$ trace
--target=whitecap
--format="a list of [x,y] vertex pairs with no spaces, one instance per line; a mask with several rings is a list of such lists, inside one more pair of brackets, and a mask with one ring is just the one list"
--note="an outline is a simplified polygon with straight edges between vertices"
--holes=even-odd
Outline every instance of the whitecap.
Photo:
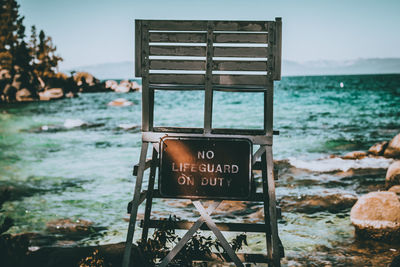
[[345,160],[341,158],[331,158],[312,160],[304,160],[291,157],[289,159],[289,163],[296,168],[305,169],[316,172],[322,172],[343,171],[347,171],[351,169],[365,169],[369,168],[373,169],[388,168],[393,160],[381,157],[377,158],[366,158],[354,160]]
[[63,125],[64,127],[69,129],[72,128],[80,127],[86,124],[87,123],[82,120],[78,119],[66,119]]

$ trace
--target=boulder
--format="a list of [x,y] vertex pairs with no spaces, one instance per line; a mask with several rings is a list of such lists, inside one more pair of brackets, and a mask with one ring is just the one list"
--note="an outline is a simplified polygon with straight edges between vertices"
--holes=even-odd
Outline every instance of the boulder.
[[19,90],[18,90],[15,97],[18,102],[30,101],[34,101],[34,99],[31,92],[28,89],[24,88]]
[[383,192],[371,192],[361,197],[356,203],[351,210],[350,216],[351,222],[354,225],[356,237],[363,239],[372,239],[393,242],[400,242],[400,203],[399,199],[395,193],[385,191]]
[[385,150],[388,145],[388,143],[387,141],[383,141],[383,142],[378,143],[372,146],[368,149],[368,153],[375,156],[381,156],[383,155]]
[[386,174],[386,188],[389,188],[394,185],[400,185],[400,161],[394,161],[389,167]]
[[399,133],[390,141],[387,147],[384,152],[384,156],[390,158],[400,158],[400,133]]
[[343,159],[350,159],[354,160],[357,159],[361,159],[367,157],[367,153],[363,151],[354,151],[347,153],[344,157],[343,155]]
[[54,99],[59,99],[64,97],[64,93],[62,88],[50,88],[52,89],[48,89],[42,92],[39,92],[39,96],[40,100],[45,101],[51,100]]

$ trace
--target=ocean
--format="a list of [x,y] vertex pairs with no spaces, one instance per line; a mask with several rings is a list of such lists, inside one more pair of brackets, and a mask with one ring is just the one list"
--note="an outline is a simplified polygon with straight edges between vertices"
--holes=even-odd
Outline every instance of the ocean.
[[[393,138],[400,130],[400,74],[387,75],[310,76],[300,77],[283,77],[281,81],[275,83],[274,112],[274,129],[280,131],[280,135],[274,137],[274,155],[279,173],[277,184],[277,200],[282,203],[282,217],[279,221],[279,231],[287,256],[283,263],[289,266],[301,266],[309,264],[343,264],[344,258],[356,256],[373,266],[375,256],[354,238],[354,229],[350,222],[349,214],[351,206],[335,211],[322,210],[306,211],[294,208],[296,199],[301,200],[318,196],[358,196],[382,188],[387,167],[392,160],[381,158],[368,158],[360,160],[344,160],[336,156],[358,150],[366,151],[373,144]],[[0,106],[0,185],[11,185],[17,187],[28,187],[31,193],[4,203],[0,215],[0,220],[8,216],[14,219],[15,225],[7,232],[12,233],[33,232],[46,233],[46,223],[51,220],[65,218],[90,220],[97,226],[106,227],[100,233],[74,242],[79,245],[104,244],[124,241],[128,225],[126,207],[132,196],[135,178],[131,175],[133,165],[138,162],[141,143],[141,94],[137,92],[123,94],[111,93],[83,93],[77,98],[46,102],[20,103]],[[213,126],[235,128],[262,128],[263,99],[260,93],[241,93],[215,92]],[[181,92],[173,91],[157,91],[155,106],[155,126],[174,126],[203,127],[204,92],[198,91]],[[196,219],[198,214],[194,213],[192,206],[182,205],[157,199],[153,209],[155,217],[168,217],[171,213],[186,219]],[[252,205],[245,211],[233,211],[226,217],[218,213],[216,219],[222,221],[239,220],[242,215],[245,221],[252,221],[252,215],[262,206]],[[248,234],[249,250],[260,252],[265,250],[265,238],[260,234]],[[106,105],[116,98],[124,98],[132,102],[131,106],[117,107]],[[391,257],[386,252],[393,248],[389,245],[373,243],[384,256],[382,264]],[[142,205],[138,213],[143,213]],[[228,239],[235,235],[229,233]]]

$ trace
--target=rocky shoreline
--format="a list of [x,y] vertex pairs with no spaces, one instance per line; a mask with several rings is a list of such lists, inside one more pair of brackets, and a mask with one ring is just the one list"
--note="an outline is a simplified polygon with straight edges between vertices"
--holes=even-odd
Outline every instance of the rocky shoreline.
[[[371,266],[384,266],[396,261],[400,251],[400,203],[399,199],[400,187],[399,178],[400,174],[399,145],[400,133],[385,145],[378,144],[372,147],[383,147],[376,152],[366,151],[353,152],[341,157],[336,157],[341,161],[360,162],[371,158],[377,160],[385,158],[390,164],[388,168],[355,169],[328,171],[330,179],[324,180],[324,172],[321,172],[319,180],[309,180],[310,171],[296,167],[288,160],[275,161],[279,177],[277,188],[291,188],[300,185],[318,185],[324,189],[323,194],[314,194],[310,191],[300,196],[290,195],[278,197],[278,202],[284,214],[279,223],[285,223],[285,216],[290,213],[304,214],[306,216],[316,216],[321,213],[335,214],[336,218],[344,218],[354,225],[354,240],[337,244],[338,250],[322,245],[307,255],[289,255],[282,261],[291,267],[291,262],[307,265],[326,264],[323,259],[330,259],[339,265],[356,265],[362,263]],[[13,219],[6,217],[1,223],[0,248],[1,258],[7,259],[3,266],[120,266],[124,243],[96,246],[82,246],[80,240],[102,234],[107,228],[92,222],[80,219],[63,218],[47,222],[45,232],[38,233],[7,234],[7,230],[13,225]],[[247,222],[262,222],[264,213],[261,207],[251,202],[226,201],[216,212],[215,218],[234,218],[240,215]],[[59,188],[42,188],[19,184],[2,184],[0,188],[0,204],[41,193],[45,190],[63,190]],[[184,208],[191,205],[190,201],[179,201],[165,200],[168,204]],[[341,193],[333,189],[339,187],[352,189],[356,194]],[[139,257],[135,246],[133,252],[137,261]],[[368,181],[364,177],[377,177]],[[261,177],[256,176],[256,183]],[[388,148],[391,154],[385,153]],[[96,265],[92,262],[102,263]],[[293,174],[297,177],[294,181]]]
[[38,76],[32,71],[26,71],[15,65],[13,72],[6,69],[0,69],[0,103],[30,102],[35,101],[46,101],[65,98],[77,97],[79,93],[110,92],[127,93],[141,90],[141,86],[135,81],[123,80],[119,83],[113,80],[101,81],[89,73],[85,72],[71,72],[70,76],[63,73],[57,73],[50,77],[42,78]]

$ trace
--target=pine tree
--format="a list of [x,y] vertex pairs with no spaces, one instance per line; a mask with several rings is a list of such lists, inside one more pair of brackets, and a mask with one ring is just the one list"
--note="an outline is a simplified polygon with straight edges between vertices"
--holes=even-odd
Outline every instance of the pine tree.
[[22,17],[17,20],[17,41],[16,46],[12,54],[14,55],[13,58],[13,66],[17,65],[21,67],[26,70],[30,70],[31,68],[30,61],[31,63],[32,58],[30,54],[30,51],[25,41],[25,27],[23,24],[24,17]]
[[15,52],[15,47],[17,43],[17,33],[18,27],[17,25],[19,16],[18,11],[19,6],[15,0],[0,0],[0,68],[12,69],[13,52]]
[[37,59],[36,70],[39,76],[44,77],[50,77],[54,76],[59,61],[63,59],[55,54],[56,48],[53,44],[51,37],[46,36],[42,29],[39,34],[39,43],[37,48],[36,59]]

